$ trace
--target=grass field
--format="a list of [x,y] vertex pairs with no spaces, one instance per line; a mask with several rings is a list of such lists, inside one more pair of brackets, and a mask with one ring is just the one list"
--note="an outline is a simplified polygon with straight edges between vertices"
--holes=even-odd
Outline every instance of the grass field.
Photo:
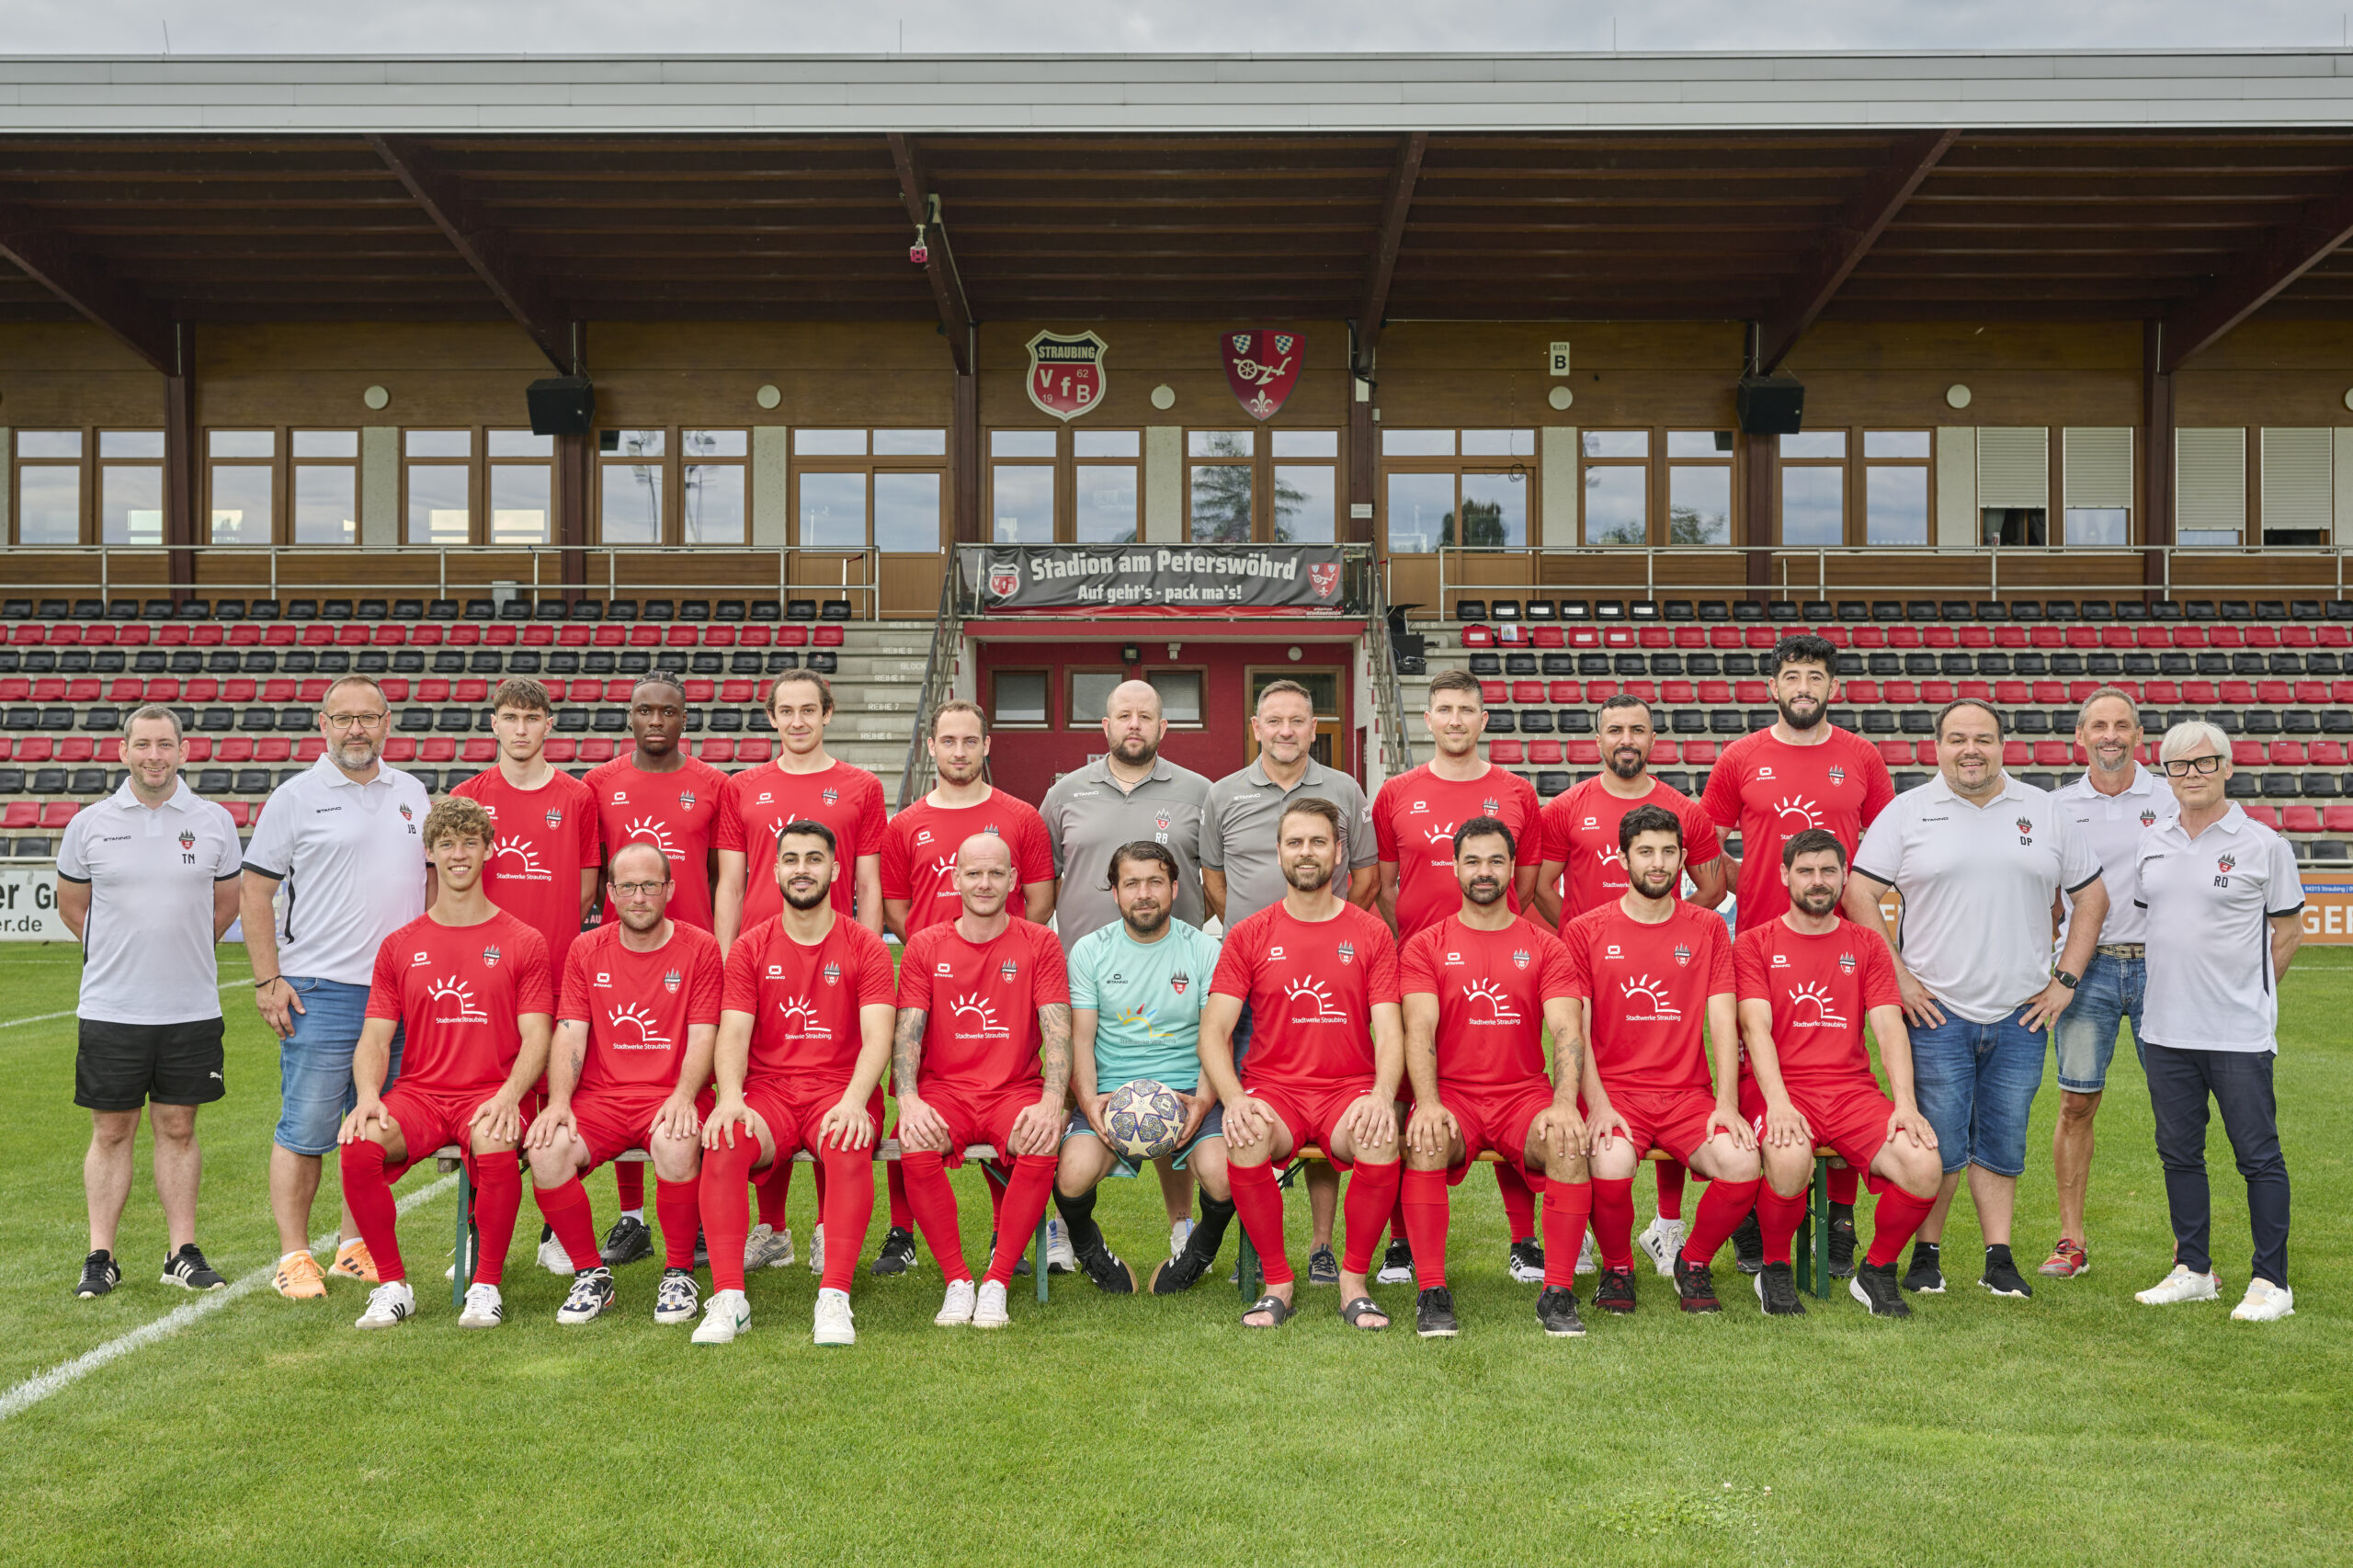
[[[2218,1122],[2211,1147],[2224,1303],[2153,1311],[2131,1301],[2170,1255],[2146,1100],[2129,1043],[2117,1058],[2094,1175],[2090,1275],[2009,1302],[1974,1290],[1977,1236],[1964,1202],[1947,1238],[1954,1290],[1904,1324],[1872,1322],[1842,1295],[1797,1322],[1765,1322],[1725,1260],[1726,1313],[1684,1319],[1665,1282],[1644,1275],[1643,1311],[1577,1341],[1547,1341],[1501,1267],[1505,1238],[1492,1182],[1461,1187],[1450,1251],[1462,1338],[1425,1344],[1410,1335],[1411,1288],[1384,1290],[1401,1327],[1374,1337],[1344,1330],[1331,1292],[1302,1290],[1303,1315],[1274,1335],[1240,1331],[1232,1290],[1209,1283],[1177,1300],[1108,1299],[1068,1278],[1045,1310],[1017,1291],[1010,1331],[937,1331],[938,1272],[858,1285],[857,1347],[824,1353],[808,1343],[814,1278],[801,1267],[754,1278],[754,1327],[731,1348],[699,1347],[650,1320],[654,1263],[621,1271],[622,1314],[574,1330],[553,1324],[563,1282],[526,1266],[533,1216],[527,1200],[501,1330],[461,1333],[440,1289],[453,1199],[426,1200],[403,1226],[422,1312],[395,1333],[353,1332],[364,1291],[339,1286],[323,1307],[255,1290],[0,1422],[1,1560],[9,1562],[1525,1562],[2018,1563],[2185,1560],[2211,1565],[2353,1562],[2353,1346],[2344,1306],[2352,1290],[2353,952],[2307,949],[2286,982],[2279,1091],[2296,1199],[2295,1318],[2268,1326],[2226,1321],[2247,1271],[2245,1204]],[[70,1297],[85,1243],[79,1172],[88,1121],[71,1103],[74,1023],[66,1017],[0,1027],[0,1093],[21,1109],[0,1171],[0,1390],[20,1384],[189,1302],[156,1281],[164,1243],[142,1140],[119,1291],[91,1303]],[[229,1000],[229,1098],[201,1114],[207,1157],[199,1239],[233,1280],[274,1260],[264,1173],[277,1105],[275,1049],[237,987]],[[71,1009],[79,957],[71,948],[0,947],[0,1022]],[[1152,1182],[1112,1183],[1099,1214],[1122,1255],[1146,1263],[1165,1246],[1157,1189]],[[2053,1237],[2046,1083],[2020,1198],[2019,1253],[2030,1267]],[[976,1177],[960,1176],[972,1246],[987,1228]],[[813,1194],[794,1189],[795,1235],[805,1248]],[[591,1177],[600,1227],[612,1217],[610,1176]],[[313,1231],[334,1223],[332,1167]],[[244,973],[242,951],[222,949],[223,978]]]

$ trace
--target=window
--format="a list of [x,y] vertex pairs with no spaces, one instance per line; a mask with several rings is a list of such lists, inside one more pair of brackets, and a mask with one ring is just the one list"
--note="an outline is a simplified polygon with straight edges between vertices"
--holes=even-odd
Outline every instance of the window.
[[1039,429],[998,430],[990,433],[992,540],[997,543],[1039,544],[1052,542],[1056,536],[1056,465],[1059,431]]
[[403,488],[406,541],[413,544],[464,545],[472,542],[473,431],[467,429],[411,430],[404,431]]
[[1130,544],[1139,540],[1141,432],[1134,430],[1077,430],[1073,432],[1074,519],[1074,541],[1090,544]]
[[1863,436],[1863,456],[1865,544],[1925,547],[1929,541],[1929,487],[1931,433],[1925,430],[1866,431]]
[[1668,510],[1666,543],[1670,545],[1727,545],[1731,543],[1733,433],[1730,431],[1669,431],[1666,437],[1668,466]]
[[2042,426],[2005,427],[1981,426],[1977,433],[1977,500],[1981,519],[1981,542],[1990,547],[2043,547],[2051,542],[2048,532],[2049,479],[2049,429]]
[[2132,431],[2131,427],[2068,427],[2063,431],[2063,543],[2070,546],[2120,547],[2131,543],[2130,519],[2133,491]]
[[936,554],[941,547],[946,430],[933,429],[800,429],[793,432],[796,543],[806,549],[859,551],[870,547],[885,552]]
[[1582,435],[1585,542],[1589,545],[1638,546],[1649,543],[1649,466],[1652,433],[1646,430],[1586,430]]
[[1197,542],[1327,543],[1336,539],[1339,439],[1337,430],[1278,428],[1197,430],[1188,432],[1188,538]]
[[1095,728],[1106,715],[1110,694],[1126,677],[1123,668],[1074,668],[1069,671],[1068,704],[1065,712],[1065,727],[1075,731]]
[[273,493],[278,447],[275,430],[214,430],[207,431],[210,540],[215,544],[266,544],[273,542]]
[[1529,429],[1384,430],[1381,439],[1388,536],[1392,552],[1425,553],[1446,548],[1522,548],[1528,543],[1534,432]]
[[358,539],[357,513],[358,438],[357,430],[298,430],[291,431],[290,541],[296,544],[354,544]]
[[1248,543],[1253,537],[1256,429],[1188,432],[1188,540],[1197,543]]
[[1160,698],[1164,720],[1173,727],[1200,727],[1203,722],[1203,672],[1198,669],[1155,669],[1145,672],[1144,677]]
[[82,542],[82,474],[85,437],[81,430],[20,430],[16,435],[17,483],[16,525],[17,543],[74,545]]
[[2261,431],[2260,493],[2264,544],[2285,546],[2313,546],[2327,543],[2332,530],[2334,509],[2333,431],[2324,427],[2290,428],[2268,427]]
[[655,544],[661,542],[666,474],[667,430],[654,428],[602,430],[598,432],[598,466],[599,540],[606,544]]
[[160,545],[163,541],[163,476],[164,437],[162,432],[147,430],[103,430],[98,435],[99,477],[99,540],[106,544]]
[[1272,541],[1279,543],[1325,543],[1336,540],[1338,483],[1338,434],[1336,430],[1277,429],[1271,433],[1273,526]]
[[1781,544],[1798,547],[1833,547],[1845,545],[1847,434],[1843,430],[1821,430],[1779,436]]
[[2188,547],[2234,547],[2242,543],[2246,519],[2246,435],[2243,427],[2183,427],[2176,430],[2177,544]]
[[991,717],[993,727],[1020,727],[1041,728],[1048,724],[1048,674],[1042,670],[996,670],[991,676],[992,708]]
[[686,429],[680,431],[681,471],[680,543],[690,545],[741,545],[745,541],[747,522],[749,434],[745,429]]

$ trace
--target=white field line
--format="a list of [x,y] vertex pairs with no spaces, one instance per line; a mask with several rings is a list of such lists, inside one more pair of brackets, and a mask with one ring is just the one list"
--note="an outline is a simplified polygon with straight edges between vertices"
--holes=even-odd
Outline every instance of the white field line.
[[[0,1396],[0,1420],[4,1420],[55,1394],[103,1367],[172,1335],[266,1285],[275,1271],[276,1260],[217,1290],[200,1295],[193,1301],[73,1360],[21,1382]],[[458,1178],[453,1173],[403,1197],[396,1210],[403,1215],[454,1188]],[[313,1252],[335,1244],[338,1233],[330,1230],[311,1242]]]
[[[32,1016],[0,1021],[0,1029],[38,1022],[50,1021],[76,1016],[76,1010],[70,1009],[44,1015]],[[250,983],[244,981],[233,981],[221,983],[217,989],[223,992]]]

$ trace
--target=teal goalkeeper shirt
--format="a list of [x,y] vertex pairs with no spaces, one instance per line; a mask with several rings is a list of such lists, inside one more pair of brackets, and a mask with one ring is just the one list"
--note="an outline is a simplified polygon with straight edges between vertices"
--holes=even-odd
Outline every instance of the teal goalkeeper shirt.
[[1197,927],[1172,918],[1159,942],[1134,941],[1120,920],[1089,933],[1072,948],[1068,968],[1073,1008],[1094,1009],[1097,1015],[1094,1049],[1097,1091],[1108,1094],[1125,1083],[1148,1078],[1189,1094],[1200,1077],[1197,1051],[1200,1012],[1219,958],[1219,943]]

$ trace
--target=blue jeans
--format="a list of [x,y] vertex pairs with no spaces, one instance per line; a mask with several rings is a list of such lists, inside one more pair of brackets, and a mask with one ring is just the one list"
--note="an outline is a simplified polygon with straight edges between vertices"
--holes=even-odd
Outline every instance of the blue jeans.
[[2101,1094],[2121,1025],[2130,1018],[2137,1054],[2145,1062],[2145,1051],[2139,1030],[2146,977],[2145,960],[2095,953],[2067,1009],[2052,1026],[2059,1084],[2063,1089],[2084,1095]]
[[1946,1006],[1944,1024],[1910,1030],[1917,1103],[1937,1134],[1944,1173],[1951,1174],[1972,1163],[1997,1175],[2015,1177],[2024,1170],[2027,1131],[2031,1106],[2041,1082],[2046,1044],[2043,1032],[2027,1030],[2020,1022],[2024,1006],[1998,1021],[1982,1024],[1964,1019]]
[[[357,1104],[352,1059],[363,1026],[369,986],[288,975],[287,980],[304,1010],[289,1014],[293,1032],[281,1042],[281,1116],[273,1138],[278,1145],[300,1155],[323,1156],[335,1152],[340,1121]],[[389,1088],[398,1076],[404,1041],[403,1032],[395,1029],[384,1086]]]
[[2179,1050],[2152,1044],[2144,1052],[2154,1126],[2176,1243],[2176,1261],[2198,1273],[2213,1272],[2210,1249],[2211,1199],[2205,1159],[2210,1102],[2220,1110],[2246,1192],[2254,1248],[2251,1265],[2254,1277],[2286,1286],[2290,1186],[2278,1131],[2272,1052]]

